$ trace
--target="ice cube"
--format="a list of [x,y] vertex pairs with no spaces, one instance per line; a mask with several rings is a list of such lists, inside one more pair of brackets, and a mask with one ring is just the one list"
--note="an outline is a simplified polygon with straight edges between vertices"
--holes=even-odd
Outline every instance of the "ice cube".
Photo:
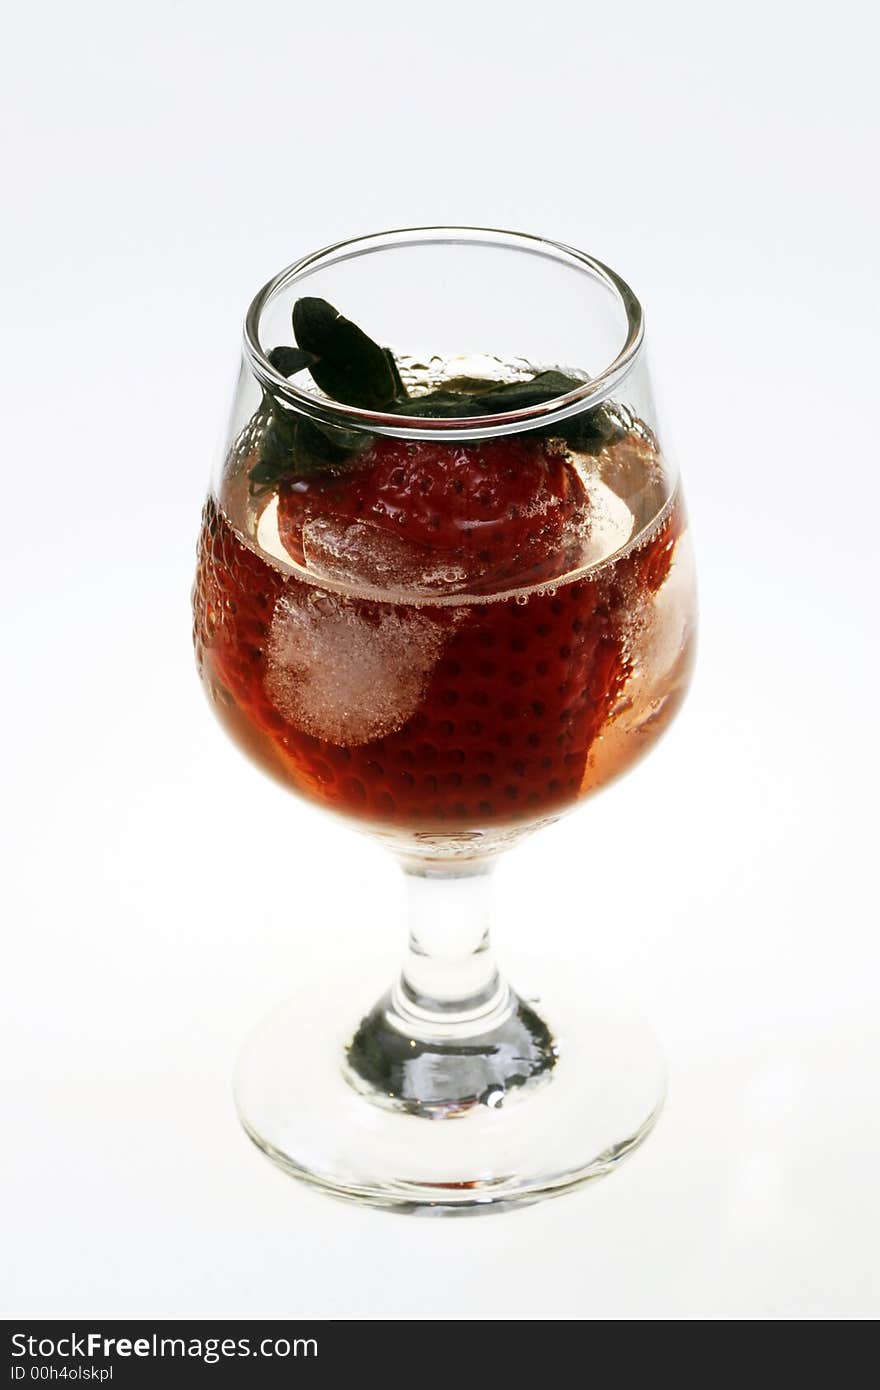
[[273,705],[288,721],[313,736],[341,746],[358,746],[385,736],[402,727],[416,711],[457,616],[450,610],[433,617],[417,607],[368,602],[301,584],[282,594],[276,604],[269,634],[264,688]]
[[468,576],[467,570],[442,554],[434,555],[424,547],[367,520],[346,521],[332,517],[311,517],[304,522],[302,533],[303,553],[308,570],[316,576],[343,583],[368,585],[382,590],[404,592],[410,594],[424,593],[461,586]]

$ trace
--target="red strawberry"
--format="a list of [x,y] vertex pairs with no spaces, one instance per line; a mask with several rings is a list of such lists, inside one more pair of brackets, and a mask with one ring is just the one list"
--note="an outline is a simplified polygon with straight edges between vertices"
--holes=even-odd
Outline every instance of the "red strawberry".
[[281,541],[294,559],[335,578],[385,585],[414,583],[423,587],[492,587],[541,582],[559,577],[574,561],[589,502],[582,483],[565,456],[542,440],[518,436],[465,444],[378,438],[349,471],[286,482],[279,489],[278,525]]
[[[288,785],[345,815],[364,818],[373,824],[452,833],[553,815],[590,789],[589,756],[606,729],[631,673],[629,646],[643,599],[665,581],[684,519],[679,505],[649,541],[601,572],[519,603],[513,598],[465,606],[466,621],[457,620],[456,606],[423,605],[432,623],[447,626],[449,638],[413,715],[399,728],[360,744],[339,744],[314,735],[276,707],[267,684],[269,632],[277,605],[303,603],[312,588],[292,574],[285,576],[242,542],[213,502],[205,513],[194,602],[196,646],[204,681],[221,718],[253,757]],[[367,627],[397,611],[395,605],[354,598],[346,600],[352,618]],[[630,744],[624,758],[636,756],[638,743]],[[408,620],[415,606],[401,607]]]

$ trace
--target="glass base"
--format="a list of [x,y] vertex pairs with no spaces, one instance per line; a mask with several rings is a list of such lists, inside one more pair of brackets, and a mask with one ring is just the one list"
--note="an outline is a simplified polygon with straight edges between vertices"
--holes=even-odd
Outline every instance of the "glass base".
[[650,1132],[662,1107],[666,1071],[653,1036],[636,1018],[589,1008],[580,994],[567,996],[563,990],[524,1002],[512,994],[477,1037],[457,1047],[405,1036],[395,1026],[394,991],[366,1013],[361,989],[341,990],[334,981],[329,1015],[320,990],[308,988],[269,1016],[252,1034],[240,1058],[235,1081],[236,1102],[243,1126],[254,1143],[284,1171],[334,1196],[404,1213],[442,1215],[496,1211],[560,1195],[613,1170]]

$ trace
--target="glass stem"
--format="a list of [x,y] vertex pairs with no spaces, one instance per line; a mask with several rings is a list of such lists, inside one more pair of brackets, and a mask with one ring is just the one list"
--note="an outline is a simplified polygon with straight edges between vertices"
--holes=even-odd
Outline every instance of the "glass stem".
[[377,1105],[432,1119],[453,1118],[481,1105],[499,1109],[510,1093],[548,1078],[557,1061],[557,1048],[548,1026],[500,977],[489,943],[492,860],[450,871],[404,862],[407,890],[409,941],[403,967],[394,985],[361,1021],[345,1050],[344,1074],[353,1087]]
[[402,971],[392,994],[395,1011],[422,1035],[438,1027],[444,1033],[452,1024],[459,1036],[470,1029],[482,1033],[511,1009],[511,991],[498,972],[490,942],[493,861],[489,860],[477,867],[453,876],[405,866],[409,943]]

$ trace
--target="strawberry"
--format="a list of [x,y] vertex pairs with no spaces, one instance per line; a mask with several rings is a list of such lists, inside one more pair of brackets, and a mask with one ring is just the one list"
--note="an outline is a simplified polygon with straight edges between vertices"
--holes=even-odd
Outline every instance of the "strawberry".
[[540,437],[510,436],[466,444],[377,438],[349,469],[283,482],[279,488],[278,525],[282,543],[292,558],[318,572],[330,566],[335,578],[384,584],[490,589],[553,580],[571,567],[587,517],[588,497],[566,455]]
[[[194,600],[196,645],[204,680],[219,715],[251,753],[275,776],[338,812],[380,825],[457,834],[476,827],[532,821],[569,807],[590,786],[589,755],[611,719],[631,674],[629,643],[641,602],[665,582],[684,517],[678,506],[652,538],[602,572],[518,602],[513,597],[467,606],[467,621],[456,621],[456,607],[428,607],[433,621],[447,627],[448,639],[416,710],[401,727],[363,743],[343,746],[312,734],[279,711],[267,692],[267,637],[277,603],[305,601],[311,587],[293,575],[284,576],[242,543],[214,504],[208,504],[202,536],[199,572]],[[394,606],[352,597],[353,614],[368,627]]]

